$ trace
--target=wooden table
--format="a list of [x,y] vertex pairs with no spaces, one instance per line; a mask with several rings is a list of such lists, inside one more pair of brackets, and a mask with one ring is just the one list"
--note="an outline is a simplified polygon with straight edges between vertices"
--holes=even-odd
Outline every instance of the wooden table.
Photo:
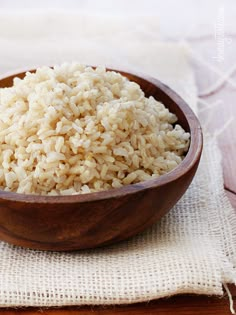
[[[153,301],[146,303],[142,303],[125,306],[97,307],[70,307],[58,309],[29,308],[27,309],[0,309],[0,315],[35,315],[40,313],[46,315],[73,315],[77,314],[90,315],[102,314],[106,315],[119,314],[150,314],[166,314],[191,315],[195,314],[202,315],[223,315],[230,314],[229,301],[227,294],[222,297],[192,296],[185,295],[183,296],[175,296],[170,298]],[[234,208],[236,209],[236,177],[235,175],[236,167],[234,163],[236,154],[236,123],[231,123],[227,128],[219,137],[220,148],[223,153],[223,165],[225,188],[227,194]],[[210,111],[213,117],[209,121],[209,130],[213,131],[217,128],[225,123],[232,117],[236,117],[236,108],[235,104],[236,94],[236,90],[233,90],[230,86],[225,84],[215,93],[203,99],[211,104],[217,101],[222,101],[222,103],[208,111],[204,111],[201,115],[203,120],[208,119]],[[206,37],[199,40],[195,40],[191,41],[191,46],[201,52],[200,54],[215,67],[217,68],[217,64],[214,65],[214,61],[210,59],[209,53],[215,54],[215,41],[211,38]],[[207,87],[210,83],[216,80],[217,76],[204,65],[194,62],[194,67],[196,71],[197,83],[200,91]],[[236,286],[229,285],[231,293],[236,305]],[[231,60],[226,60],[225,65],[225,70],[229,69],[230,61],[233,64],[234,57],[232,53]],[[232,41],[232,51],[236,51],[236,40],[234,44]],[[231,77],[234,78],[236,83],[236,75]]]

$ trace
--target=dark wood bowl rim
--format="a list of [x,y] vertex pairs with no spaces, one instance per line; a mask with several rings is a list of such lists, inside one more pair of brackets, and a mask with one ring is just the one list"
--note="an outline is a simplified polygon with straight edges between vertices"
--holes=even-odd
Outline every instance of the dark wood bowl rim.
[[[200,124],[197,118],[190,107],[187,104],[179,95],[162,82],[155,78],[132,71],[125,71],[108,67],[107,70],[119,72],[124,75],[131,75],[135,78],[145,80],[154,85],[165,94],[174,101],[184,114],[189,125],[191,138],[189,150],[181,163],[173,170],[157,178],[134,184],[126,185],[120,188],[116,188],[99,192],[84,194],[61,196],[51,196],[31,194],[24,194],[0,190],[0,198],[11,201],[29,203],[58,203],[62,204],[75,203],[82,203],[95,201],[113,198],[117,198],[131,194],[135,194],[141,191],[165,185],[174,180],[181,177],[191,169],[200,158],[202,150],[203,142],[202,132]],[[31,70],[26,70],[15,73],[8,73],[0,77],[0,81],[12,76],[19,76],[26,72],[34,72],[35,69]]]

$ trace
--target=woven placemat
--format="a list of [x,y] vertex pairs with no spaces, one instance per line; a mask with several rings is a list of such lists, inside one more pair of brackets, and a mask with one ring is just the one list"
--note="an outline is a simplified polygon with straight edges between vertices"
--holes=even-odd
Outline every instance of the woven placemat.
[[[51,306],[97,304],[118,304],[149,300],[181,293],[192,293],[222,295],[222,284],[236,281],[235,265],[236,261],[235,247],[236,243],[236,220],[234,212],[224,192],[220,153],[214,137],[206,136],[203,154],[199,169],[195,178],[187,192],[174,208],[160,221],[143,233],[127,241],[102,249],[67,253],[41,252],[19,248],[0,242],[0,306]],[[53,64],[58,62],[74,60],[87,63],[118,64],[153,75],[167,83],[185,98],[192,108],[196,111],[196,88],[192,71],[188,61],[188,48],[179,44],[157,42],[158,32],[155,18],[132,20],[104,17],[101,24],[100,18],[73,16],[77,22],[67,22],[72,17],[61,14],[59,16],[43,15],[33,16],[31,12],[31,16],[5,15],[0,17],[0,72],[21,67],[29,67],[36,64]],[[3,29],[6,23],[13,26],[9,30]],[[121,30],[115,39],[112,31]],[[68,23],[73,26],[71,34],[68,30]],[[55,32],[57,24],[60,23],[59,31]],[[131,24],[139,27],[130,30]],[[24,20],[23,26],[17,22]],[[76,37],[76,25],[79,31]]]

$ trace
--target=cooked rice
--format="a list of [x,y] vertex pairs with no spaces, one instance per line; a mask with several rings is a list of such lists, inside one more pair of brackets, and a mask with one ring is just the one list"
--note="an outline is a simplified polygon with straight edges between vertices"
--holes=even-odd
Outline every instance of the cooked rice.
[[136,183],[157,177],[173,170],[182,160],[189,146],[190,135],[178,124],[172,125],[177,122],[177,117],[173,114],[162,104],[152,97],[146,98],[139,85],[130,81],[120,74],[101,67],[94,69],[78,64],[61,64],[53,68],[45,67],[37,69],[36,73],[27,73],[23,80],[15,77],[13,87],[0,89],[0,189],[20,193],[58,195],[67,195],[100,191]]

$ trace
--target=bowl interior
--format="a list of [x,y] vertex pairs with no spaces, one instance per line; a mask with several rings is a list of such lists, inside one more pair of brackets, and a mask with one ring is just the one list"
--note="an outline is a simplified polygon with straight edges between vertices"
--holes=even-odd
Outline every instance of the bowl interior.
[[[121,70],[113,70],[119,72],[130,80],[139,84],[147,97],[152,96],[157,100],[161,102],[173,113],[178,117],[177,123],[181,125],[186,131],[190,132],[191,136],[190,146],[185,158],[175,169],[168,173],[163,175],[156,179],[152,179],[141,183],[129,185],[116,189],[94,193],[80,195],[66,196],[51,196],[29,195],[19,194],[10,192],[0,191],[0,197],[4,197],[6,199],[37,202],[57,202],[69,203],[74,202],[86,202],[94,200],[105,199],[112,197],[118,197],[125,194],[135,193],[135,192],[155,186],[162,185],[186,173],[191,166],[200,158],[202,147],[202,134],[200,125],[196,117],[185,101],[172,90],[164,84],[158,80],[147,76],[125,72]],[[12,86],[14,77],[24,78],[26,71],[24,71],[17,74],[13,74],[0,78],[0,87],[8,87]],[[35,72],[35,70],[28,70],[31,72]],[[114,69],[106,69],[110,71]]]

